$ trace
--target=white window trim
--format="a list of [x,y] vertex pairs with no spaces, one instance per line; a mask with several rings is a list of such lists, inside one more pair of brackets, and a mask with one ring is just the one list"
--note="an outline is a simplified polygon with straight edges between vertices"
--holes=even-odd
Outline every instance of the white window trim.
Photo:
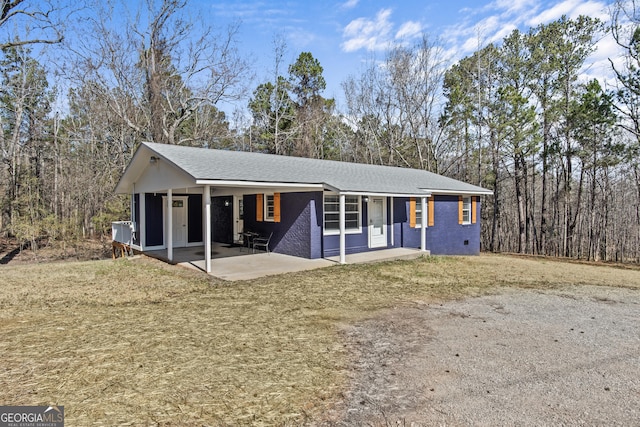
[[[358,228],[345,228],[345,234],[362,234],[362,197],[359,195],[348,195],[347,197],[358,197]],[[326,196],[339,196],[338,193],[328,192],[323,193],[323,236],[340,235],[340,229],[332,230],[327,230],[325,223],[326,213],[325,207],[326,203],[325,202]]]
[[[472,212],[473,206],[471,196],[463,196],[463,215],[462,213],[463,220],[462,225],[468,225],[472,224]],[[468,220],[464,221],[464,214],[466,210],[468,213]]]
[[268,222],[275,222],[275,217],[273,216],[269,217],[268,214],[268,197],[271,196],[273,203],[273,212],[275,215],[275,210],[274,193],[264,193],[263,196],[263,221]]
[[422,227],[422,223],[421,216],[419,219],[418,214],[419,211],[422,216],[422,207],[421,198],[417,197],[413,199],[415,199],[416,213],[415,223],[414,228],[419,229],[423,228]]

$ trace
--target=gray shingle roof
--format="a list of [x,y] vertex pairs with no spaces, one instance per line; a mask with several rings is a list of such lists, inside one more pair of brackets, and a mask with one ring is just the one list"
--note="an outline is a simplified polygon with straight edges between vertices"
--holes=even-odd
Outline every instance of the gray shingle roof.
[[402,194],[422,194],[426,192],[438,192],[490,194],[486,189],[422,170],[405,168],[283,156],[259,153],[207,149],[145,142],[143,144],[163,158],[181,169],[197,181],[244,181],[251,182],[303,184],[322,184],[339,191],[348,192]]

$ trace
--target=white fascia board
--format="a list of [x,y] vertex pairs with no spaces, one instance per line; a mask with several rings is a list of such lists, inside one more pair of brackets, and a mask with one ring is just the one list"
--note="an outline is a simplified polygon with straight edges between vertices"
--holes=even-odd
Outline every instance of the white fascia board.
[[428,190],[434,195],[466,195],[470,196],[479,195],[493,195],[493,191],[488,190],[466,191],[444,190]]
[[336,187],[326,184],[323,185],[324,191],[334,192],[333,193],[339,194],[340,192],[340,190]]
[[[148,193],[161,192],[174,188],[189,188],[193,187],[194,177],[171,161],[158,153],[143,142],[135,152],[133,156],[115,188],[115,192],[121,194],[131,194],[134,188],[137,193],[144,192]],[[151,164],[150,157],[155,157],[156,161]]]
[[431,192],[419,193],[392,193],[370,192],[361,192],[347,191],[345,192],[336,192],[339,194],[359,196],[386,197],[415,197],[419,198],[424,197],[429,197],[433,194]]
[[323,184],[297,183],[271,182],[243,181],[229,180],[196,180],[196,185],[210,185],[214,187],[246,187],[269,188],[280,188],[311,189],[315,190],[324,188]]
[[[127,165],[124,172],[121,176],[115,188],[115,194],[131,194],[135,183],[144,170],[145,166],[148,161],[146,156],[150,155],[154,151],[150,150],[143,142],[136,150],[132,158]],[[145,160],[141,160],[141,156],[145,158]]]

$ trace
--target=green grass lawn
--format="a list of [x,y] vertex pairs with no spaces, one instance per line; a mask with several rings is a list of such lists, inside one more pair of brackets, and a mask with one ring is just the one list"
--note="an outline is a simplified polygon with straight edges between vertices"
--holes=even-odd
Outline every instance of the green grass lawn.
[[491,292],[505,286],[542,288],[586,284],[640,288],[640,270],[516,257],[485,255],[477,257],[429,257],[416,260],[334,267],[243,282],[223,282],[195,272],[142,257],[129,260],[44,264],[0,267],[0,403],[8,405],[64,405],[67,425],[269,425],[298,424],[315,418],[344,391],[349,351],[339,334],[342,327],[388,308],[428,303]]

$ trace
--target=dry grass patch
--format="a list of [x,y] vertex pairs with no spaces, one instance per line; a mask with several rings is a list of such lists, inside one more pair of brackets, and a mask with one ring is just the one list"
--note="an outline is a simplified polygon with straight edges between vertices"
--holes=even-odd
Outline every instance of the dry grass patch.
[[145,258],[127,260],[2,267],[0,279],[0,351],[3,361],[0,367],[0,401],[10,404],[27,405],[56,403],[64,406],[69,425],[157,424],[162,425],[258,425],[299,424],[319,416],[343,389],[348,352],[338,335],[341,325],[374,315],[380,309],[493,292],[499,286],[544,287],[583,284],[640,287],[640,271],[501,256],[459,257],[438,257],[365,265],[341,266],[232,284],[211,279],[201,274]]

